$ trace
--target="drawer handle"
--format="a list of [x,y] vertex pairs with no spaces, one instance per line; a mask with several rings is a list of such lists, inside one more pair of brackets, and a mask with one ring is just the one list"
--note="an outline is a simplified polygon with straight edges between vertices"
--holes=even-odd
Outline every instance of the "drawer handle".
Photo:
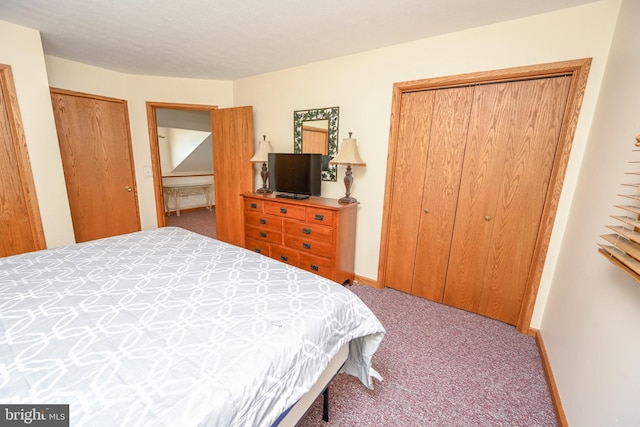
[[265,232],[260,232],[260,236],[264,238],[268,237],[267,236],[267,233]]
[[280,213],[285,214],[287,214],[287,208],[280,208]]
[[259,223],[265,225],[267,222],[267,220],[262,218],[260,218],[259,221]]
[[281,255],[280,258],[282,261],[286,262],[288,261],[288,257],[285,255]]
[[304,234],[308,234],[307,235],[311,234],[311,229],[307,228],[303,228],[302,230]]
[[324,215],[320,214],[315,214],[315,219],[319,221],[323,221],[324,219]]
[[309,249],[311,248],[311,244],[309,243],[304,242],[303,245],[303,246],[305,249]]
[[255,203],[251,203],[250,206],[252,209],[256,209],[257,208],[257,204]]
[[312,264],[310,266],[312,270],[317,272],[319,269],[320,268],[316,265]]
[[256,247],[255,249],[254,247],[254,250],[255,252],[260,254],[261,253],[261,249]]

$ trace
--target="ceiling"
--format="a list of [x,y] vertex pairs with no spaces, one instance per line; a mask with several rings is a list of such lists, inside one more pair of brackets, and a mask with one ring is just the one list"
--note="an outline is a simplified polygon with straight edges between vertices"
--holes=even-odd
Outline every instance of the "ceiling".
[[232,80],[420,39],[459,30],[542,13],[592,2],[597,0],[319,0],[314,2],[298,0],[41,0],[1,0],[0,5],[0,19],[40,31],[46,54],[129,74],[199,78],[218,80]]

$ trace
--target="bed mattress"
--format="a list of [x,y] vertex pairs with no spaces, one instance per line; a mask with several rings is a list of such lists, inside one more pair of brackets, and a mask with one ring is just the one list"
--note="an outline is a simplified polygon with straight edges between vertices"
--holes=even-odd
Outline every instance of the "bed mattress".
[[370,362],[384,335],[384,329],[368,307],[347,288],[320,277],[253,252],[178,228],[167,227],[0,259],[0,399],[2,403],[69,404],[71,426],[268,426],[310,389],[341,346],[348,342],[351,350],[343,371],[356,376],[369,388],[376,373]]

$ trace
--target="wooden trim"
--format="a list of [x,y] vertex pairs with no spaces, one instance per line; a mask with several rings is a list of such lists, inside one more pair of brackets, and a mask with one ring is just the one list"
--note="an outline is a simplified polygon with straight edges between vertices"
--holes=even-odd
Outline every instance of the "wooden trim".
[[558,426],[563,427],[568,427],[568,423],[562,404],[555,380],[553,374],[541,333],[539,330],[533,330],[544,370],[556,415]]
[[376,288],[382,288],[382,286],[379,286],[377,281],[363,276],[355,275],[354,278],[354,282],[358,284],[359,285],[367,285]]
[[3,92],[6,100],[6,106],[9,122],[11,123],[10,130],[13,134],[20,178],[21,183],[27,210],[26,214],[29,218],[29,222],[33,238],[33,244],[34,250],[46,249],[46,242],[36,192],[34,179],[30,162],[24,129],[22,122],[19,105],[12,72],[11,66],[0,63],[0,88]]
[[161,167],[158,141],[156,109],[173,109],[187,111],[207,111],[209,112],[218,108],[216,105],[191,104],[153,102],[147,101],[146,105],[148,128],[150,147],[152,174],[154,182],[154,189],[156,212],[158,227],[162,227],[166,226],[165,211],[162,184]]
[[591,58],[561,63],[557,63],[557,70],[571,73],[573,77],[565,109],[565,117],[563,121],[551,175],[547,192],[545,204],[541,219],[539,231],[520,311],[520,315],[516,327],[518,331],[525,333],[529,330],[544,266],[565,176],[579,115],[586,86],[591,63]]
[[174,178],[193,177],[201,177],[212,176],[213,178],[214,174],[212,173],[208,173],[210,174],[197,174],[177,175],[164,175],[160,177],[163,178]]
[[387,258],[388,244],[387,240],[391,202],[393,193],[394,169],[388,166],[395,164],[398,141],[397,136],[399,123],[402,95],[409,92],[482,84],[566,75],[572,75],[572,83],[570,87],[557,149],[536,243],[518,320],[516,327],[519,332],[528,334],[553,226],[580,110],[591,62],[590,58],[573,60],[496,70],[396,83],[393,87],[392,104],[386,179],[378,272],[378,287],[383,287],[386,282],[386,264],[382,261]]

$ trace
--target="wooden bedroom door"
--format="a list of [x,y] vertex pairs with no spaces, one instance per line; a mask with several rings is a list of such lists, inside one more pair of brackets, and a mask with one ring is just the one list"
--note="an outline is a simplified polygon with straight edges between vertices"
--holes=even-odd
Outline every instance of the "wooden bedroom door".
[[10,66],[0,64],[0,244],[0,257],[8,256],[38,250],[45,248],[45,241],[29,158],[26,145],[16,93]]
[[[566,101],[580,102],[574,95],[576,74],[555,72],[548,76],[523,78],[522,70],[515,70],[513,79],[506,78],[503,72],[496,73],[498,82],[457,85],[436,79],[435,89],[416,90],[416,82],[407,82],[407,91],[394,93],[394,109],[398,119],[392,124],[379,273],[380,284],[491,317],[512,324],[519,324],[527,285],[531,272],[539,268],[533,261],[540,251],[541,240],[549,237],[552,212],[545,215],[545,209],[554,209],[561,182],[557,170],[567,159],[570,142],[566,135],[572,133],[579,106],[571,110]],[[487,79],[483,73],[480,78],[470,75],[461,77],[461,81]],[[535,69],[530,73],[535,77],[540,70]]]
[[140,230],[140,223],[132,154],[127,105],[126,101],[122,100],[51,88],[51,96],[75,236],[77,243],[95,239],[128,233]]
[[253,190],[253,165],[249,160],[253,155],[254,148],[253,137],[253,110],[251,106],[212,110],[212,136],[215,179],[217,239],[239,246],[244,247],[244,206],[241,194]]

